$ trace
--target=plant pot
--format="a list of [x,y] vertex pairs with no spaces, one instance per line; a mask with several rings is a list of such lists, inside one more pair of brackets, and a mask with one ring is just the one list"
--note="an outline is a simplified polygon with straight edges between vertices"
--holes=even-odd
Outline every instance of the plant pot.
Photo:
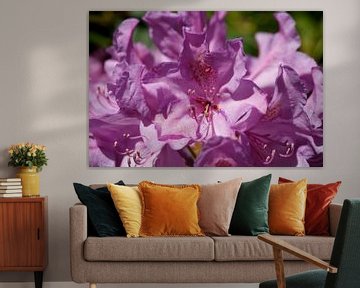
[[37,167],[31,167],[33,168],[27,167],[20,167],[17,174],[17,177],[21,178],[22,186],[22,196],[25,197],[35,197],[40,196],[40,188],[39,181],[40,183],[39,176],[39,175],[37,171]]

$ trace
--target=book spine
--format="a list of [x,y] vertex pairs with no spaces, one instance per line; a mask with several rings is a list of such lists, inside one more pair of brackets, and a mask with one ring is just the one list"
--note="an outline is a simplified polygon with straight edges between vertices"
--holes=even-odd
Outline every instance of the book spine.
[[21,178],[0,178],[0,182],[6,182],[4,183],[11,182],[21,182]]
[[21,182],[0,182],[0,187],[3,186],[16,186],[21,185]]

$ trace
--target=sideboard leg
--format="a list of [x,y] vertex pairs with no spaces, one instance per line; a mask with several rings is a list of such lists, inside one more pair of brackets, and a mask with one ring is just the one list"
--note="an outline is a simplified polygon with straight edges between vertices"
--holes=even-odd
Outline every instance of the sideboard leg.
[[34,272],[35,284],[35,288],[42,288],[43,280],[43,271],[36,271]]
[[96,288],[96,284],[94,283],[89,283],[89,288]]

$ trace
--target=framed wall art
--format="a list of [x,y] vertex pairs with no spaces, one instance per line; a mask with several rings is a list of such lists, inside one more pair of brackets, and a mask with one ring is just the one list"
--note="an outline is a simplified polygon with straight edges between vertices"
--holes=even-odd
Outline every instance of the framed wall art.
[[95,167],[323,167],[323,44],[322,11],[267,12],[215,11],[151,11],[147,12],[131,11],[89,11],[89,166]]

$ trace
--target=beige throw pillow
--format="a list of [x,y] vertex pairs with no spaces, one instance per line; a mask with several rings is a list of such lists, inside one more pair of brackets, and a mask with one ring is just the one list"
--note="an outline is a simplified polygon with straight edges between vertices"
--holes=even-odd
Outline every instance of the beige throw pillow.
[[238,193],[242,182],[242,178],[238,178],[223,183],[203,185],[200,186],[201,191],[198,206],[200,217],[199,224],[204,233],[208,235],[221,236],[229,236],[228,229],[229,231],[230,224]]

